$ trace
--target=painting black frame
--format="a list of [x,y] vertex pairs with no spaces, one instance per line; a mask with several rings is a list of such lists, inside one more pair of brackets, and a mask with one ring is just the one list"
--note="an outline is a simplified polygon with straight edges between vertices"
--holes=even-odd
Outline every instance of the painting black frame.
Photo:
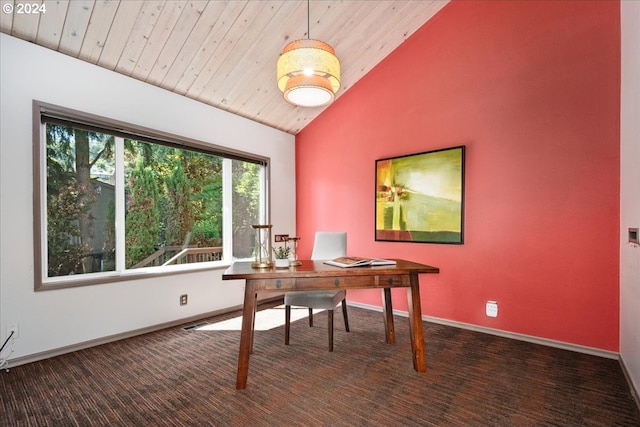
[[464,244],[464,200],[465,178],[465,145],[447,148],[375,160],[375,204],[374,233],[376,241],[452,244]]

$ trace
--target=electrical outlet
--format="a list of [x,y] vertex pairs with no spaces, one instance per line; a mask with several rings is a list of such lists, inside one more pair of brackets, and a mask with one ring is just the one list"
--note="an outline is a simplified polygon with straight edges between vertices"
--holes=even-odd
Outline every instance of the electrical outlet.
[[[12,325],[8,325],[6,329],[7,334],[7,338],[11,336],[11,339],[15,339],[19,337],[19,328],[18,324],[10,324]],[[10,334],[13,332],[13,335]]]
[[186,294],[182,294],[180,297],[180,306],[187,305],[188,299],[188,295]]
[[288,234],[276,234],[274,237],[274,242],[282,242],[286,240],[289,236]]
[[497,317],[498,315],[498,303],[495,301],[487,301],[486,306],[486,315],[489,317]]

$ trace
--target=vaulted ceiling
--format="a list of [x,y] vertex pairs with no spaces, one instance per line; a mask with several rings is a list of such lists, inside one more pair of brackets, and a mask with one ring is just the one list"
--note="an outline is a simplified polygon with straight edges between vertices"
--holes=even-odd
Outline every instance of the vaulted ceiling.
[[[308,37],[307,1],[287,0],[209,0],[78,0],[12,1],[2,0],[3,11],[0,15],[0,31],[62,53],[293,134],[297,133],[326,107],[309,108],[295,107],[285,102],[276,84],[276,62],[284,46],[291,41]],[[447,4],[447,0],[345,0],[339,1],[315,0],[309,2],[309,20],[310,38],[320,39],[332,45],[341,62],[342,85],[336,97],[343,94],[392,51]],[[43,5],[35,14],[34,3]]]

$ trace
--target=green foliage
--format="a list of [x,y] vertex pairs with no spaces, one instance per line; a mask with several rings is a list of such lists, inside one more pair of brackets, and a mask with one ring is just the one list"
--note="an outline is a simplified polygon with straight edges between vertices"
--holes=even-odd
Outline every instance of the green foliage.
[[88,218],[95,199],[94,193],[90,188],[78,186],[73,180],[69,180],[66,184],[58,188],[57,193],[48,197],[47,204],[48,215],[47,219],[48,267],[48,276],[52,277],[84,272],[82,263],[85,255],[88,251],[88,247],[81,233],[79,223],[80,218]]
[[129,187],[131,192],[128,199],[128,210],[125,218],[126,266],[131,267],[150,255],[155,251],[158,241],[158,235],[160,220],[157,205],[158,189],[151,167],[145,167],[141,158],[131,173]]
[[200,247],[215,247],[222,246],[221,235],[221,225],[219,221],[205,219],[194,223],[192,236],[191,240],[191,244]]
[[90,247],[93,229],[93,218],[91,213],[96,201],[96,195],[91,184],[90,173],[91,167],[100,160],[104,161],[111,156],[114,140],[112,136],[49,123],[46,127],[47,185],[47,245],[48,273],[49,277],[90,272],[93,270],[92,259],[89,255],[95,248]]
[[104,265],[103,271],[111,271],[115,270],[115,204],[113,201],[109,201],[107,209],[107,215],[104,228],[104,236],[105,236],[102,250]]
[[234,246],[233,251],[234,256],[240,258],[252,257],[253,251],[254,231],[251,226],[260,223],[259,213],[260,209],[260,165],[252,163],[233,160],[232,165],[233,187],[233,203],[234,207],[232,220],[234,237],[233,242]]
[[167,210],[166,215],[167,232],[165,237],[167,245],[179,245],[184,243],[186,238],[192,230],[194,221],[194,211],[192,203],[192,199],[190,182],[185,173],[181,163],[176,162],[171,175],[167,176],[165,180],[165,193]]
[[259,222],[258,213],[259,215],[260,190],[259,186],[260,182],[259,175],[260,165],[252,163],[237,161],[233,161],[233,167],[234,213],[233,221],[234,227],[239,227],[250,226]]
[[47,138],[46,154],[47,156],[47,194],[51,196],[57,194],[75,175],[75,145],[73,142],[73,128],[50,124],[46,126]]
[[184,158],[185,172],[191,184],[192,196],[191,200],[194,210],[192,243],[202,247],[214,247],[221,246],[222,226],[223,221],[222,212],[223,203],[222,196],[222,158],[217,156],[211,156],[198,153],[186,152]]

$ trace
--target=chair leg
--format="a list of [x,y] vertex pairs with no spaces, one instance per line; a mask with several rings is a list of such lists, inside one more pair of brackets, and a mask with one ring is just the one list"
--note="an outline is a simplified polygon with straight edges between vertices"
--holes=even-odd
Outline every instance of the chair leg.
[[348,332],[350,331],[349,326],[347,310],[346,299],[343,299],[342,304],[341,302],[342,307],[344,322],[346,331]]
[[289,345],[290,327],[291,307],[292,306],[286,305],[285,308],[285,345]]
[[333,317],[334,311],[332,310],[327,310],[328,316],[328,325],[329,345],[329,352],[333,352]]
[[313,310],[312,308],[308,308],[309,314],[308,318],[309,320],[309,327],[313,327]]

